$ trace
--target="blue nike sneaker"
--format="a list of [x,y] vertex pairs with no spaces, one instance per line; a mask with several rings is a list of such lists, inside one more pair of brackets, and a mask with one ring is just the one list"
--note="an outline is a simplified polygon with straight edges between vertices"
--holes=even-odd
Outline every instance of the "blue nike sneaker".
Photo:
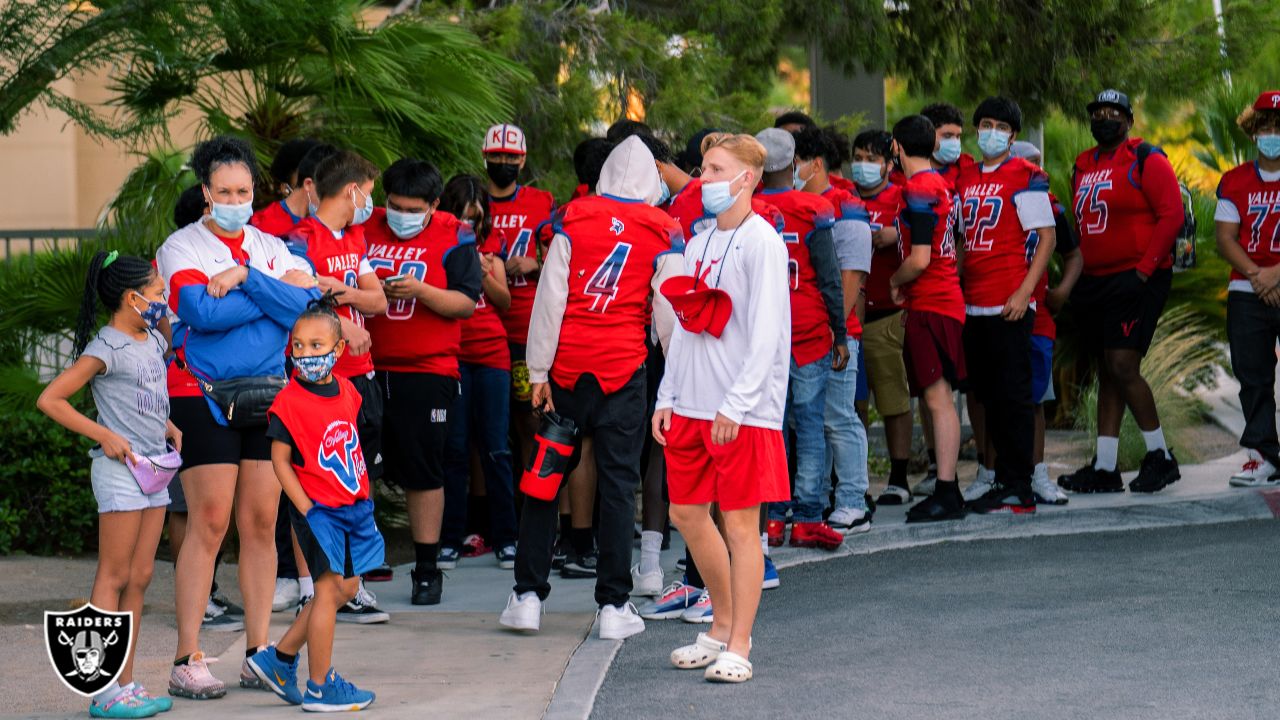
[[308,679],[306,692],[302,702],[303,711],[320,712],[357,711],[365,708],[375,700],[374,692],[359,689],[338,675],[334,669],[330,668],[323,685],[317,685]]
[[763,590],[773,589],[780,586],[780,578],[777,570],[770,557],[766,555],[764,558],[764,569],[762,587]]
[[286,663],[280,660],[276,653],[275,647],[271,646],[260,650],[246,660],[248,664],[265,686],[291,705],[303,704],[303,696],[298,687],[297,678],[298,659],[296,657],[292,663]]

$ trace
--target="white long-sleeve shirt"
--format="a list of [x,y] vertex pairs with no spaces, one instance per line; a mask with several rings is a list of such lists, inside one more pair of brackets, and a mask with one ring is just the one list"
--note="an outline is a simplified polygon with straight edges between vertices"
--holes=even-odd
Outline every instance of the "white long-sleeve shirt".
[[705,333],[691,334],[677,323],[673,330],[656,406],[692,419],[713,420],[718,413],[742,425],[772,429],[782,429],[788,381],[791,338],[790,304],[787,273],[788,255],[782,239],[768,222],[754,214],[736,230],[723,230],[713,227],[696,235],[687,245],[684,256],[684,273],[692,275],[699,260],[703,268],[712,267],[705,282],[726,292],[732,300],[732,315],[719,339]]

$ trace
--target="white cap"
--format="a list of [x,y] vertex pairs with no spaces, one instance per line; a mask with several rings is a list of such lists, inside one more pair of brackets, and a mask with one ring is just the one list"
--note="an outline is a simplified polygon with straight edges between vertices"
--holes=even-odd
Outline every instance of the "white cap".
[[525,135],[519,127],[511,124],[501,124],[490,127],[486,134],[482,152],[487,153],[503,153],[521,155],[527,154]]

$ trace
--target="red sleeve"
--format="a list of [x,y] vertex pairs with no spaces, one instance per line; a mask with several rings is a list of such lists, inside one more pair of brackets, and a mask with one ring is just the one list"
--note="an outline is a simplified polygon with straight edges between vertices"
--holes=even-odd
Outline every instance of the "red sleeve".
[[1157,217],[1156,227],[1136,269],[1143,274],[1149,276],[1169,260],[1174,242],[1183,225],[1184,211],[1178,181],[1170,162],[1162,153],[1152,153],[1146,160],[1141,180],[1143,193]]
[[171,309],[174,313],[178,312],[180,290],[184,287],[192,285],[206,285],[209,281],[208,275],[196,269],[186,269],[174,273],[170,278],[168,291],[169,295],[168,300]]

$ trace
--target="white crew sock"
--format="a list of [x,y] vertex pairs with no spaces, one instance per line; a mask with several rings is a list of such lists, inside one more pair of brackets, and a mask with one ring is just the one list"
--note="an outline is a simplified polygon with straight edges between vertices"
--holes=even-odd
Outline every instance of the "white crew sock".
[[1097,470],[1114,471],[1117,465],[1119,437],[1098,436],[1097,443],[1096,460],[1094,466]]
[[1148,453],[1157,450],[1162,450],[1167,460],[1171,457],[1168,451],[1162,428],[1158,426],[1156,429],[1148,432],[1144,431],[1142,434]]
[[305,577],[299,577],[300,595],[303,597],[310,596],[314,596],[314,582],[312,577],[309,576]]
[[1047,463],[1043,462],[1034,465],[1033,479],[1048,479]]
[[661,546],[663,533],[655,531],[641,531],[641,553],[638,571],[642,574],[650,574],[661,569]]
[[761,541],[762,549],[764,556],[768,557],[770,554],[770,547],[768,543],[768,536],[767,532],[765,533],[761,533]]
[[101,691],[93,696],[93,702],[101,708],[125,691],[117,682],[113,682]]

